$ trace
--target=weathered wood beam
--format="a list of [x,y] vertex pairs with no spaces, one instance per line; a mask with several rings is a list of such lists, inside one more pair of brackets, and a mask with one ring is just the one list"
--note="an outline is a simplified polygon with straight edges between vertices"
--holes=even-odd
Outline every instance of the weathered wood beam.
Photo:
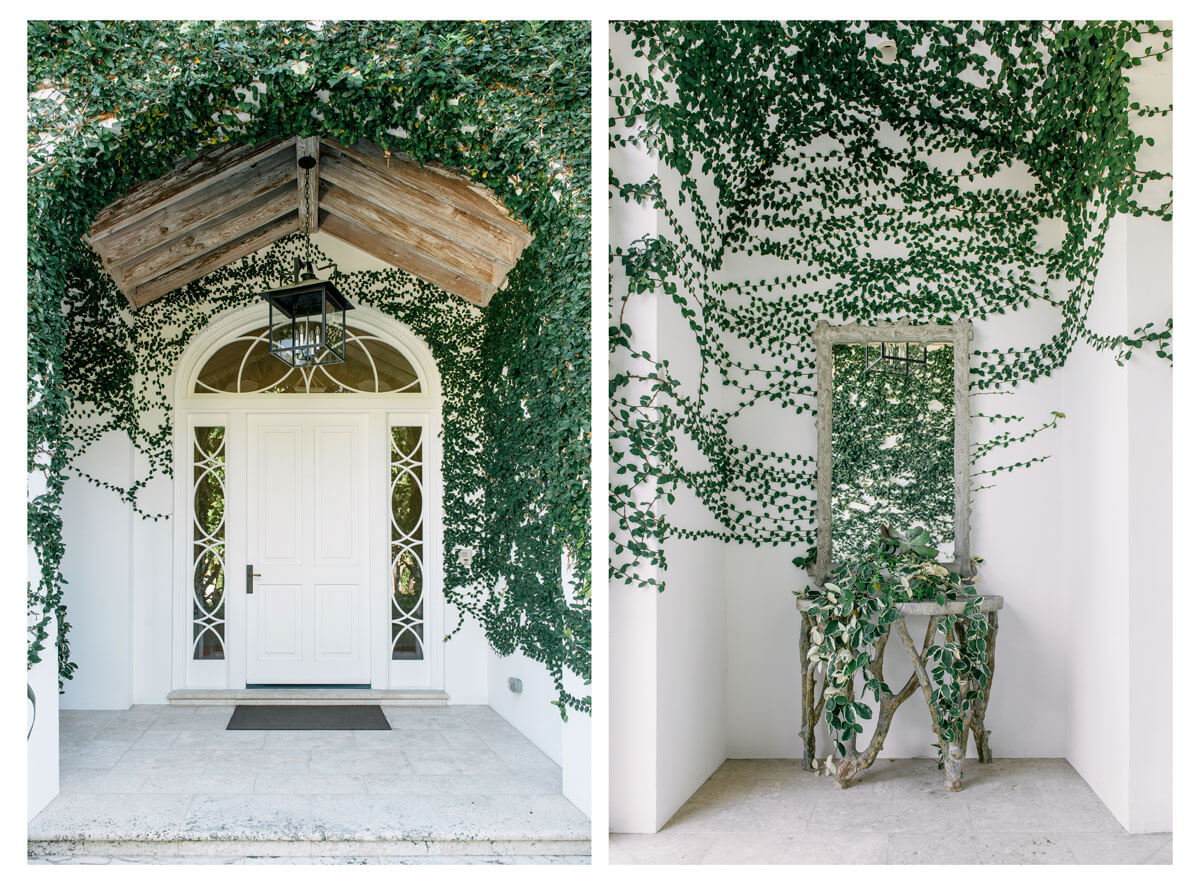
[[361,140],[351,147],[326,138],[324,145],[384,174],[408,181],[465,211],[511,232],[522,241],[522,248],[534,239],[524,224],[515,219],[489,188],[461,174],[449,170],[435,163],[418,164],[402,153],[392,152],[389,157],[380,146]]
[[[85,239],[99,255],[104,266],[131,304],[136,308],[297,231],[313,232],[328,224],[330,234],[476,304],[485,306],[533,238],[525,226],[513,218],[488,187],[434,164],[423,167],[402,155],[386,155],[380,147],[363,142],[351,148],[330,140],[309,137],[281,139],[258,145],[224,145],[181,163],[157,181],[144,183],[100,212]],[[297,163],[301,157],[311,157],[320,164],[305,174]],[[311,201],[302,199],[307,177]]]
[[384,236],[357,223],[324,210],[322,221],[322,230],[327,233],[437,286],[461,297],[481,307],[486,306],[497,288],[465,276],[400,243],[393,238]]
[[[319,214],[317,204],[319,191],[320,173],[319,161],[320,147],[320,138],[314,137],[298,138],[296,142],[296,162],[297,194],[301,223],[301,229],[310,233],[316,233],[319,225]],[[299,164],[300,159],[311,158],[316,165],[306,172]],[[305,181],[307,176],[310,187],[310,200],[306,205],[305,196]]]
[[274,140],[263,145],[224,145],[191,160],[177,165],[173,171],[154,181],[141,184],[126,196],[114,202],[100,212],[90,231],[91,237],[137,222],[158,209],[165,203],[180,199],[230,177],[254,163],[264,161],[277,151],[292,150],[296,138]]
[[[461,195],[468,193],[462,185],[463,179],[454,187],[449,187],[445,181],[433,176],[415,174],[423,171],[416,164],[393,158],[391,170],[369,162],[354,153],[326,151],[323,167],[323,178],[371,199],[378,205],[405,216],[410,216],[424,227],[441,231],[447,236],[514,264],[532,239],[523,226],[493,210],[482,212],[465,205]],[[437,187],[426,187],[431,181]]]
[[292,211],[287,216],[259,229],[249,233],[215,251],[210,252],[144,284],[136,287],[129,299],[132,305],[136,308],[252,253],[300,229],[298,212]]
[[296,212],[295,190],[290,180],[274,190],[207,223],[122,264],[114,277],[119,275],[122,281],[137,286],[201,256],[221,249],[224,244],[238,239],[291,212]]
[[184,197],[173,200],[146,216],[139,222],[108,230],[95,236],[85,238],[100,257],[105,268],[112,269],[162,244],[165,239],[181,236],[257,199],[293,179],[294,173],[293,157],[285,153],[275,153],[253,163],[213,187],[206,187]]
[[507,262],[471,249],[376,205],[368,199],[337,186],[329,186],[321,199],[322,207],[332,213],[398,241],[416,252],[423,254],[453,270],[489,286],[498,287],[511,268]]

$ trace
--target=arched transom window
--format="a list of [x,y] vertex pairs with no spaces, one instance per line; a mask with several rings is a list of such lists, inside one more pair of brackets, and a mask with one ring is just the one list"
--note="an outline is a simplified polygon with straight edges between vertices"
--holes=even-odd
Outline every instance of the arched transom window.
[[197,376],[193,393],[375,393],[388,394],[421,392],[420,380],[410,360],[391,345],[367,331],[346,326],[346,361],[340,364],[293,369],[269,353],[268,328],[264,326],[244,333],[221,347],[208,359]]

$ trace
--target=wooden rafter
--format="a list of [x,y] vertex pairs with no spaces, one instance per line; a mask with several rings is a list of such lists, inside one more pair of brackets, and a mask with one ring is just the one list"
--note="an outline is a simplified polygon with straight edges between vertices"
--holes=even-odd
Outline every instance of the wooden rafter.
[[[320,230],[483,307],[502,284],[532,237],[487,188],[438,166],[423,166],[366,143],[348,147],[330,140],[312,137],[283,139],[256,146],[224,146],[181,164],[162,178],[144,184],[101,211],[85,239],[100,257],[104,267],[133,306],[139,307],[294,232]],[[318,161],[310,171],[311,205],[304,201],[303,156]]]

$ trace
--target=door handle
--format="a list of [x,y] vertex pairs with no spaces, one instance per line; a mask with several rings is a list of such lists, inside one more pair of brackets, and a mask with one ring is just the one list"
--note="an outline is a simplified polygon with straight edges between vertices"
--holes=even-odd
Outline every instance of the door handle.
[[246,595],[252,595],[254,591],[253,580],[256,577],[261,577],[261,574],[253,571],[253,564],[247,564],[246,569]]

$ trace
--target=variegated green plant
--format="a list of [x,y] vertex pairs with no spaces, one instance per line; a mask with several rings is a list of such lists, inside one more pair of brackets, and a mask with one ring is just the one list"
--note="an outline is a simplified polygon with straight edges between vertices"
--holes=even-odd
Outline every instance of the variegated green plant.
[[[812,623],[808,655],[824,678],[824,717],[840,753],[846,753],[845,741],[864,731],[862,721],[872,718],[871,708],[860,700],[870,692],[878,703],[881,692],[893,693],[878,673],[867,672],[873,648],[901,616],[897,603],[967,601],[963,614],[938,617],[935,640],[926,648],[924,662],[933,687],[931,710],[939,737],[938,748],[965,740],[964,724],[970,705],[977,700],[991,678],[986,649],[987,619],[979,610],[974,577],[964,578],[937,562],[937,550],[928,531],[916,526],[902,536],[896,536],[883,524],[871,545],[859,554],[837,559],[826,583],[796,592],[811,603],[808,613]],[[809,560],[797,557],[794,564],[805,567]]]

